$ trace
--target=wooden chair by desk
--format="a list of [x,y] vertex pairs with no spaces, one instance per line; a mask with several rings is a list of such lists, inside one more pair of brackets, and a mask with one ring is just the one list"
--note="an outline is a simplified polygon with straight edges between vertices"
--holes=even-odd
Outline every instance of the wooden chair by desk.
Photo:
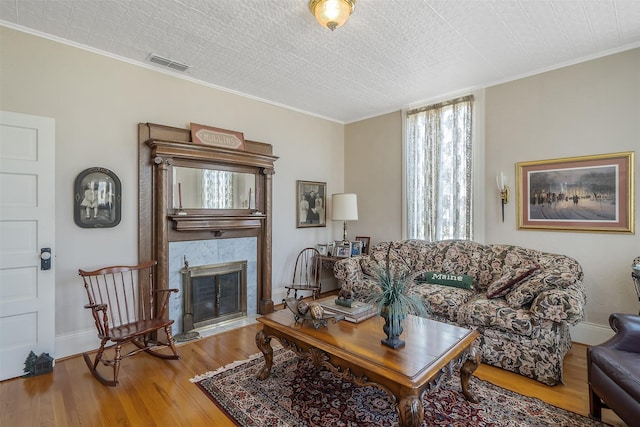
[[298,254],[293,274],[292,281],[284,286],[288,290],[283,301],[290,296],[290,292],[294,291],[294,298],[298,298],[298,291],[311,291],[314,301],[320,293],[321,288],[320,273],[321,269],[320,260],[320,255],[317,249],[309,247],[304,249]]

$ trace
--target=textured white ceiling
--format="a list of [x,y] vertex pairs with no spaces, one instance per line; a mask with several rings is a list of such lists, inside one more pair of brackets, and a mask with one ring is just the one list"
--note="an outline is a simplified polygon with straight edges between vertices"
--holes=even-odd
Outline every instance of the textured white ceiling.
[[51,36],[149,65],[148,57],[152,53],[192,66],[183,75],[214,86],[345,123],[397,110],[448,94],[509,80],[604,54],[640,46],[640,0],[358,0],[350,21],[334,32],[319,27],[304,0],[0,0],[0,24]]

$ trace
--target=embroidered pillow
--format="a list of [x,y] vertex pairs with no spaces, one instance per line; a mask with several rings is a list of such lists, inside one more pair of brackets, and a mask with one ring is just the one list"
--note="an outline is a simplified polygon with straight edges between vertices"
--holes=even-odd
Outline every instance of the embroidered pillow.
[[513,286],[505,296],[507,303],[514,308],[518,308],[530,303],[541,293],[550,289],[559,288],[559,289],[571,286],[578,280],[573,273],[556,269],[545,269],[537,272],[529,277],[525,280]]
[[455,287],[469,290],[473,288],[473,277],[468,275],[452,274],[433,272],[427,272],[422,275],[422,277],[417,281],[433,284]]
[[545,286],[539,279],[530,276],[529,280],[528,280],[513,286],[505,296],[507,303],[513,308],[519,308],[532,302],[538,294],[545,290]]
[[487,292],[487,298],[497,298],[506,295],[512,287],[532,274],[541,267],[537,264],[525,266],[512,269],[506,272],[498,279],[489,285]]

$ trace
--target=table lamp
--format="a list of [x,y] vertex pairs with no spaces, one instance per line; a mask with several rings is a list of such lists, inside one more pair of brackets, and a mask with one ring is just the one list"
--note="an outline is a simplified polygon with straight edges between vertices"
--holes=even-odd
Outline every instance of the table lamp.
[[332,194],[332,220],[339,221],[344,221],[343,230],[343,243],[348,244],[349,242],[347,232],[347,221],[352,220],[358,220],[357,195],[352,193]]

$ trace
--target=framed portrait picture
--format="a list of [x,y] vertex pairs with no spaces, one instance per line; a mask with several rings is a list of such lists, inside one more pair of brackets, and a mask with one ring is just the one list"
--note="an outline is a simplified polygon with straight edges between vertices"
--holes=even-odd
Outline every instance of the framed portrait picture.
[[337,257],[343,258],[350,257],[351,255],[351,243],[346,244],[342,242],[336,244],[334,248],[334,256]]
[[358,256],[362,254],[362,252],[363,242],[358,240],[351,242],[351,256]]
[[634,205],[633,192],[634,152],[629,152],[517,163],[517,190],[518,229],[531,229],[577,231],[634,233]]
[[321,256],[327,256],[328,254],[328,245],[326,244],[318,244],[317,243],[316,248]]
[[326,213],[325,209],[326,193],[326,182],[318,182],[297,180],[296,183],[297,194],[296,211],[296,228],[317,227],[326,227]]
[[98,167],[94,167],[83,170],[76,178],[74,185],[74,222],[81,228],[108,228],[117,226],[121,219],[121,183],[118,177],[109,169]]
[[369,253],[370,241],[370,237],[358,236],[356,236],[354,240],[362,242],[362,246],[361,251],[362,254],[367,254]]

